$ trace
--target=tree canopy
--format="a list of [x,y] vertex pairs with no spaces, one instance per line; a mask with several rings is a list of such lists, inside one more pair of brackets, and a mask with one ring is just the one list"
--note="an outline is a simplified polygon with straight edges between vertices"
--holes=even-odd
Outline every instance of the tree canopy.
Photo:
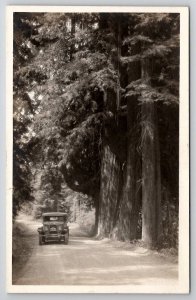
[[[155,126],[158,138],[159,156],[157,164],[160,164],[161,191],[162,197],[161,206],[168,205],[168,200],[177,210],[178,202],[178,145],[179,117],[178,113],[179,95],[179,14],[164,13],[15,13],[14,18],[14,200],[14,215],[24,201],[31,199],[31,184],[32,168],[44,168],[43,187],[44,180],[50,184],[51,193],[60,196],[62,176],[67,185],[74,191],[85,194],[94,199],[94,204],[100,212],[100,191],[103,179],[102,175],[105,146],[108,146],[118,162],[124,179],[128,163],[129,142],[136,151],[135,158],[137,163],[134,187],[143,181],[141,157],[147,142],[145,135],[154,138],[154,130],[149,124],[149,119],[145,119],[143,107],[152,103],[157,113]],[[128,106],[133,107],[136,100],[135,120],[131,124],[128,117]],[[126,198],[120,190],[116,192],[122,200]],[[117,209],[120,210],[121,201],[117,200]],[[138,214],[142,203],[140,198],[138,209]],[[127,181],[122,178],[121,185]],[[132,126],[130,134],[128,126]],[[119,213],[114,213],[116,219]]]

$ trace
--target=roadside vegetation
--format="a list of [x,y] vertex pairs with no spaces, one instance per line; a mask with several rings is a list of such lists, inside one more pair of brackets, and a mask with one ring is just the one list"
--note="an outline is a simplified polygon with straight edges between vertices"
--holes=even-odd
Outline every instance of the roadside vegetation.
[[32,232],[28,226],[23,222],[18,222],[16,221],[13,226],[13,230],[12,237],[13,235],[12,242],[12,268],[13,268],[12,272],[13,276],[13,280],[14,280],[14,276],[20,272],[27,262],[32,253],[33,250],[35,237],[36,237],[34,232]]

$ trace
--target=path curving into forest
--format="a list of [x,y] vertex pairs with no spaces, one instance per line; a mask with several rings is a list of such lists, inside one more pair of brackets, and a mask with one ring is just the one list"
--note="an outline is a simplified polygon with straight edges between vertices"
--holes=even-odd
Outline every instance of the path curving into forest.
[[27,233],[24,238],[30,239],[32,251],[22,268],[13,268],[13,284],[16,285],[119,285],[154,285],[158,284],[165,285],[173,285],[177,283],[178,271],[178,264],[159,255],[158,253],[136,246],[131,249],[123,249],[122,244],[104,240],[100,241],[83,235],[79,228],[75,225],[70,225],[70,240],[68,245],[51,243],[39,247],[38,242],[37,227],[41,224],[23,217],[16,222],[24,223],[29,232],[29,237]]

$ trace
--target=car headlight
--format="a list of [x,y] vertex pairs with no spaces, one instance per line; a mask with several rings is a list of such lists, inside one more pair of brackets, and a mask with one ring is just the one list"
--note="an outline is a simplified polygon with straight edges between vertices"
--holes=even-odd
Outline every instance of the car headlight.
[[44,231],[48,231],[48,226],[44,225]]
[[44,232],[43,231],[43,227],[40,227],[36,230],[40,233]]
[[68,227],[66,226],[65,225],[63,229],[66,234],[68,231]]
[[62,226],[60,224],[58,227],[58,230],[62,230]]

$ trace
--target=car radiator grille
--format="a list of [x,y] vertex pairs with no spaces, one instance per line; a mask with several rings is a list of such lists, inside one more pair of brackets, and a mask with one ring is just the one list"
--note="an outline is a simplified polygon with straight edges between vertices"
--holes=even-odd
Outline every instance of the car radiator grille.
[[50,228],[50,233],[54,233],[58,232],[57,227],[56,225],[51,225]]

